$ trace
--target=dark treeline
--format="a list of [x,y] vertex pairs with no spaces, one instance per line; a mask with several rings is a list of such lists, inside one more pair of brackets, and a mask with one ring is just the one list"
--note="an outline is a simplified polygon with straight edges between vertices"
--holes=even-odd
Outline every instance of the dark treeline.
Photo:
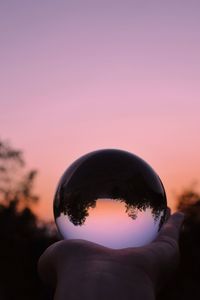
[[145,211],[148,207],[150,210],[155,222],[160,218],[160,227],[165,219],[166,211],[166,196],[161,181],[155,172],[143,160],[136,156],[125,151],[113,149],[101,150],[90,153],[76,160],[66,171],[62,177],[56,193],[54,204],[54,212],[56,217],[59,217],[61,213],[68,216],[69,220],[75,225],[83,226],[89,214],[89,209],[95,207],[98,199],[109,199],[123,203],[127,214],[134,220],[137,218],[138,212]]
[[40,281],[37,274],[37,262],[40,256],[46,248],[58,239],[53,229],[51,224],[46,224],[40,221],[32,211],[32,207],[39,201],[38,197],[33,193],[33,186],[37,172],[33,170],[26,172],[24,159],[22,153],[12,148],[8,143],[0,141],[0,242],[0,299],[3,300],[33,299],[44,300],[52,299],[52,291],[44,287]]
[[[22,153],[12,148],[8,143],[0,141],[0,238],[1,242],[0,247],[0,300],[16,300],[20,299],[39,300],[48,300],[53,299],[53,291],[45,287],[38,278],[37,269],[37,262],[39,257],[48,246],[57,240],[57,236],[52,225],[39,221],[35,214],[33,213],[32,208],[39,200],[33,191],[34,182],[37,175],[35,169],[25,173],[25,163]],[[177,200],[177,209],[184,211],[186,216],[183,229],[181,233],[180,240],[181,258],[180,265],[176,273],[168,284],[161,292],[157,298],[159,300],[199,299],[200,287],[200,195],[190,189],[182,193]]]

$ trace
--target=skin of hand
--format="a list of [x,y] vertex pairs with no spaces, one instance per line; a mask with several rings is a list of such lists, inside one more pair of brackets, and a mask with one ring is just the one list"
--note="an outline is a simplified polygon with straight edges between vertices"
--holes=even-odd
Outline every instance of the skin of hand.
[[81,299],[94,300],[110,299],[123,300],[135,299],[146,300],[154,300],[156,294],[173,274],[179,263],[179,248],[178,241],[180,228],[184,218],[183,213],[177,212],[171,216],[161,229],[157,238],[149,245],[141,247],[115,250],[98,245],[88,241],[78,240],[68,240],[60,241],[50,246],[39,259],[38,269],[41,279],[55,289],[54,300],[77,300]]

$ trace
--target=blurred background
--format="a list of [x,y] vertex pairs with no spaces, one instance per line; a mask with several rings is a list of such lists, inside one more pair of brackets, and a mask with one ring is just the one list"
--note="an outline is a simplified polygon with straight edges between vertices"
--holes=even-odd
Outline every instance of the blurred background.
[[199,189],[200,144],[199,140],[200,84],[200,2],[196,0],[186,1],[140,1],[97,0],[53,1],[9,0],[0,2],[0,66],[0,200],[0,235],[1,239],[0,256],[0,299],[52,299],[52,291],[42,285],[37,275],[37,260],[46,247],[58,239],[53,220],[52,203],[57,182],[64,171],[76,158],[90,151],[105,148],[118,148],[133,152],[148,162],[160,176],[166,189],[169,206],[174,210],[179,209],[185,211],[186,215],[184,230],[181,235],[181,262],[180,267],[166,290],[159,295],[159,299],[187,299],[193,292],[193,299],[198,299],[200,278],[200,202]]

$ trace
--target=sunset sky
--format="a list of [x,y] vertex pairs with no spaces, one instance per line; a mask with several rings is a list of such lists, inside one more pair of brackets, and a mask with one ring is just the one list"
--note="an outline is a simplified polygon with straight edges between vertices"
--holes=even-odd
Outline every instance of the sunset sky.
[[200,161],[200,141],[199,137],[200,117],[200,0],[171,0],[165,1],[119,0],[62,0],[7,0],[0,3],[0,138],[9,140],[14,147],[23,149],[28,168],[36,168],[39,172],[35,189],[41,198],[38,210],[40,215],[46,219],[52,219],[52,200],[57,183],[64,170],[78,157],[90,151],[102,148],[118,148],[132,152],[143,158],[157,171],[166,188],[169,205],[173,206],[175,194],[199,179]]

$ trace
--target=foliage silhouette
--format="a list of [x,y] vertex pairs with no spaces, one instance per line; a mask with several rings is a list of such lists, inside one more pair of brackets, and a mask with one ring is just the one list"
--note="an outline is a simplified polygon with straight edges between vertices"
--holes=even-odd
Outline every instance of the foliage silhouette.
[[[29,171],[24,173],[25,163],[22,152],[14,149],[6,142],[0,140],[0,237],[1,241],[0,254],[0,299],[3,300],[49,300],[53,299],[53,291],[46,289],[40,281],[37,274],[37,262],[39,257],[48,246],[57,240],[57,236],[52,229],[51,224],[45,224],[39,221],[33,213],[31,209],[33,204],[37,201],[33,192],[33,187],[36,176],[36,172]],[[186,216],[183,229],[181,233],[180,240],[181,259],[179,268],[173,278],[158,296],[157,300],[172,300],[199,299],[200,289],[199,290],[200,278],[200,194],[192,189],[188,189],[181,194],[177,200],[177,208],[183,211]],[[119,192],[115,190],[112,194],[115,195]]]
[[97,199],[110,199],[122,202],[124,203],[128,216],[135,220],[137,216],[138,211],[144,211],[150,207],[155,223],[161,215],[159,229],[165,220],[166,206],[166,199],[164,190],[161,182],[155,173],[146,163],[136,156],[124,151],[116,150],[101,150],[89,154],[79,159],[80,163],[75,162],[74,169],[71,167],[70,171],[67,170],[61,180],[55,196],[54,207],[55,218],[59,217],[61,213],[68,216],[70,221],[75,225],[83,225],[87,218],[89,208],[95,208]]
[[1,203],[8,205],[11,201],[15,200],[20,206],[22,208],[29,206],[33,203],[36,203],[38,200],[38,196],[33,193],[33,186],[35,178],[37,174],[37,170],[32,170],[24,172],[25,163],[22,151],[13,149],[8,142],[0,141],[0,197]]
[[14,150],[7,142],[1,141],[0,144],[0,237],[1,241],[0,254],[0,299],[4,300],[33,299],[49,300],[52,299],[52,292],[44,288],[39,279],[37,273],[37,262],[40,256],[48,246],[57,240],[56,234],[51,229],[51,224],[47,224],[40,222],[31,210],[33,203],[37,203],[38,198],[33,192],[33,187],[37,172],[34,169],[28,172],[24,172],[25,163],[22,151]]

